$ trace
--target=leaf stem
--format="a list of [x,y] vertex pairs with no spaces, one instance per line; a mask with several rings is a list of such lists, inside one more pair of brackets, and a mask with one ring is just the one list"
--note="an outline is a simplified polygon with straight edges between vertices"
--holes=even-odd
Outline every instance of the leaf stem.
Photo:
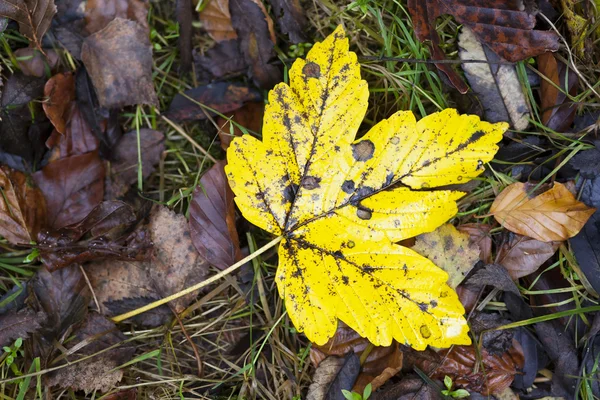
[[117,323],[158,307],[171,301],[193,292],[206,286],[229,274],[239,268],[246,263],[279,243],[283,238],[283,236],[279,236],[268,243],[251,254],[215,275],[205,280],[183,290],[169,296],[123,314],[113,317],[111,321]]

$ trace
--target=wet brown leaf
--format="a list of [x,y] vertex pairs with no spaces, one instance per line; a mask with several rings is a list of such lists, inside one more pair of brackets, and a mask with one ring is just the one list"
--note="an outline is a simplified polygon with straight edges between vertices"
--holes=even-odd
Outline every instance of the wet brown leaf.
[[192,241],[199,254],[210,264],[220,269],[225,269],[242,258],[237,230],[235,226],[235,215],[234,196],[229,186],[224,170],[224,162],[220,161],[203,175],[198,185],[194,191],[189,211],[189,225]]
[[[454,0],[409,0],[408,5],[417,38],[422,41],[429,40],[432,48],[432,59],[437,60],[444,60],[445,56],[439,45],[440,39],[436,31],[436,19],[441,16],[447,14],[454,16],[458,23],[469,27],[481,43],[488,47],[498,55],[506,60],[514,62],[538,55],[548,51],[556,51],[558,47],[558,37],[554,32],[537,30],[533,29],[536,22],[535,16],[522,9],[522,3],[517,0],[494,0],[483,3]],[[437,68],[445,74],[456,88],[462,93],[467,93],[468,87],[454,69],[448,64],[436,64]]]
[[556,241],[552,242],[544,242],[517,234],[509,233],[500,246],[496,258],[496,262],[506,268],[512,279],[515,280],[534,272],[545,262],[552,257],[560,245],[561,242]]
[[59,229],[63,227],[80,221],[88,215],[92,209],[102,201],[104,192],[104,177],[105,173],[103,164],[96,152],[69,157],[50,163],[41,170],[33,174],[34,180],[46,198],[47,206],[47,219],[49,227],[53,229]]
[[17,59],[19,67],[24,74],[28,76],[45,77],[47,72],[49,72],[57,66],[59,60],[59,56],[54,50],[50,49],[45,50],[45,55],[41,53],[38,49],[30,48],[31,47],[18,49],[13,53]]
[[86,30],[91,34],[99,31],[103,29],[112,21],[116,18],[128,19],[139,23],[149,34],[149,29],[147,17],[149,5],[147,1],[143,0],[88,0],[86,4],[85,11]]
[[32,241],[37,240],[37,236],[41,228],[45,225],[46,211],[45,200],[39,189],[35,188],[31,179],[21,172],[13,170],[7,167],[0,167],[0,189],[2,193],[0,197],[0,235],[13,244],[28,244]]
[[307,20],[299,0],[270,0],[276,20],[281,31],[289,36],[290,42],[296,44],[308,41],[307,40],[303,32],[307,24]]
[[42,260],[49,270],[61,268],[74,263],[81,263],[101,258],[127,260],[147,260],[150,255],[151,243],[147,233],[142,230],[132,231],[138,221],[135,213],[131,206],[119,201],[106,201],[94,208],[83,220],[55,231],[40,233],[40,252]]
[[573,70],[568,68],[563,62],[557,60],[555,56],[551,53],[545,53],[537,57],[538,71],[553,83],[551,83],[542,77],[540,84],[540,88],[541,92],[540,96],[542,113],[542,123],[551,129],[560,132],[565,132],[570,128],[574,120],[577,107],[567,96],[563,91],[572,96],[576,96],[578,89],[578,76]]
[[576,200],[572,193],[561,183],[556,182],[550,190],[535,196],[531,192],[535,188],[534,184],[517,182],[507,187],[498,195],[491,207],[490,212],[501,225],[510,231],[542,241],[548,242],[565,240],[577,234],[585,224],[589,217],[594,213],[595,209],[587,206],[583,203]]
[[351,390],[360,370],[360,364],[359,357],[354,353],[349,353],[343,357],[329,356],[322,362],[316,370],[313,376],[313,380],[308,390],[306,400],[331,400],[342,399],[341,390]]
[[93,133],[84,116],[75,102],[72,102],[68,115],[68,121],[63,135],[55,130],[46,142],[46,146],[51,150],[48,159],[51,162],[72,156],[86,154],[98,150],[99,146],[99,141]]
[[[402,369],[403,359],[403,355],[396,341],[390,347],[377,346],[371,349],[369,354],[363,364],[352,390],[358,393],[362,393],[367,384],[371,383],[373,391],[377,389]],[[313,344],[310,350],[310,358],[314,366],[318,367],[323,360],[330,356],[343,356],[350,352],[356,353],[360,357],[363,351],[370,345],[369,341],[361,336],[342,322],[340,321],[335,335],[324,345],[320,346]]]
[[276,65],[272,64],[277,58],[275,51],[275,39],[272,33],[272,22],[270,18],[266,13],[260,1],[256,2],[253,0],[229,0],[232,24],[237,33],[239,38],[241,51],[245,58],[246,62],[250,65],[249,74],[257,86],[263,89],[270,89],[276,84],[282,81],[283,77],[281,71]]
[[229,9],[229,0],[210,0],[208,3],[200,13],[200,20],[204,29],[209,35],[213,39],[218,42],[233,39],[237,39],[237,34],[232,25],[231,24],[231,17]]
[[68,72],[55,75],[46,82],[44,89],[44,96],[48,98],[43,104],[44,111],[51,122],[59,133],[64,135],[69,112],[71,108],[71,103],[75,98],[75,81],[73,73]]
[[[261,131],[265,106],[263,102],[249,102],[240,108],[234,111],[230,119],[248,130],[259,134]],[[222,148],[226,151],[235,136],[242,136],[243,133],[239,127],[228,120],[218,116],[217,122],[219,129],[218,133]]]
[[[115,368],[126,362],[130,361],[135,351],[135,346],[126,344],[104,352],[98,355],[76,364],[51,372],[48,376],[48,385],[53,386],[58,386],[62,388],[70,388],[74,390],[83,390],[86,394],[95,391],[106,392],[113,388],[123,377],[123,371]],[[113,322],[103,316],[96,313],[90,313],[80,327],[73,333],[74,339],[65,344],[65,348],[74,351],[67,360],[72,361],[100,352],[125,341],[127,337],[117,329]],[[59,365],[64,364],[66,360],[61,361],[53,365]]]
[[[221,113],[228,113],[241,107],[247,102],[263,100],[259,91],[243,84],[232,82],[219,82],[213,84],[203,85],[176,95],[170,105],[168,112],[168,117],[177,121],[202,120],[207,118],[206,115],[215,115],[212,112],[199,106],[196,102],[216,110]],[[193,101],[188,99],[188,97],[195,100]]]
[[56,7],[53,0],[0,0],[0,16],[15,20],[19,25],[19,32],[33,43],[38,49],[42,50],[41,43],[42,38],[50,26],[53,17],[56,13]]
[[0,314],[0,347],[10,345],[18,338],[27,339],[32,332],[36,332],[46,320],[46,316],[44,312],[36,312],[27,307],[19,311],[12,310],[4,314]]
[[487,224],[473,223],[468,223],[457,226],[458,231],[469,234],[469,243],[477,245],[480,251],[480,260],[487,264],[492,263],[492,239],[490,233],[492,226]]
[[[524,362],[522,350],[520,344],[513,340],[513,346],[506,352],[500,355],[493,355],[487,352],[485,348],[480,349],[480,360],[477,350],[472,346],[456,346],[447,350],[443,350],[438,353],[439,361],[434,362],[425,358],[417,361],[417,365],[427,373],[433,372],[432,377],[443,380],[446,375],[452,378],[453,382],[457,387],[487,395],[500,392],[509,387],[515,376],[523,366]],[[480,361],[483,365],[477,368],[477,373],[475,368]]]
[[108,108],[118,108],[128,105],[146,104],[158,107],[158,100],[152,79],[152,48],[146,30],[138,23],[120,18],[116,18],[103,29],[91,35],[85,39],[82,49],[82,60],[89,74],[97,95],[100,106]]
[[445,224],[436,229],[435,231],[417,236],[415,244],[411,249],[428,258],[436,265],[448,273],[448,285],[453,288],[457,287],[477,262],[480,256],[480,252],[479,247],[475,244],[470,242],[469,234],[459,232],[452,224]]

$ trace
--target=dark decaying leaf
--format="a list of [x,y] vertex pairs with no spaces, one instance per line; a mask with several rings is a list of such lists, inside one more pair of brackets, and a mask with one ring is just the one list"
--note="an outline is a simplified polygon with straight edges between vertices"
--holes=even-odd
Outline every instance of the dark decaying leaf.
[[[524,363],[521,374],[517,374],[511,387],[523,390],[530,388],[533,384],[539,370],[540,370],[546,366],[549,360],[541,344],[532,332],[522,327],[515,329],[514,339],[519,342],[523,350],[524,358]],[[523,306],[527,306],[524,302]]]
[[107,201],[98,205],[82,220],[76,223],[51,232],[40,232],[40,254],[43,262],[51,270],[65,267],[73,263],[81,263],[100,258],[132,260],[144,260],[148,258],[151,245],[147,233],[143,230],[131,231],[138,219],[132,207],[120,201]]
[[75,79],[73,73],[66,72],[55,75],[46,82],[44,89],[44,95],[47,99],[43,104],[44,111],[51,122],[59,133],[64,135],[69,112],[71,107],[71,103],[75,98]]
[[[435,378],[442,380],[447,375],[457,387],[487,395],[501,392],[510,386],[514,378],[518,374],[524,363],[522,350],[519,343],[513,340],[513,346],[506,352],[499,355],[490,354],[484,347],[480,351],[473,346],[455,346],[449,349],[444,349],[437,354],[438,360],[433,360],[428,357],[417,359],[416,363],[421,369]],[[477,367],[480,362],[483,366]]]
[[[483,3],[475,1],[440,0],[409,0],[408,5],[417,38],[422,41],[429,40],[432,48],[432,59],[437,60],[445,60],[445,55],[439,46],[440,39],[436,31],[436,19],[441,16],[447,14],[454,16],[458,23],[471,29],[480,42],[506,60],[514,62],[538,55],[548,51],[556,51],[558,47],[558,37],[554,32],[534,30],[536,20],[535,16],[522,9],[522,3],[518,0],[494,0]],[[450,64],[436,64],[437,68],[445,74],[451,82],[460,92],[465,93],[469,89],[456,71],[451,68]]]
[[128,105],[146,104],[158,106],[158,100],[152,80],[152,48],[146,30],[136,22],[120,18],[116,18],[104,28],[85,39],[82,49],[82,59],[93,83],[100,106],[108,108],[118,108]]
[[51,49],[46,49],[43,55],[40,50],[28,47],[26,48],[17,49],[14,53],[20,69],[22,73],[28,76],[41,77],[39,78],[46,77],[46,72],[51,72],[57,66],[59,59],[57,52]]
[[577,107],[566,95],[576,96],[578,89],[578,77],[576,73],[561,61],[557,60],[555,56],[551,53],[546,53],[537,56],[538,71],[549,80],[542,79],[540,85],[540,95],[542,115],[542,123],[549,128],[558,132],[566,132],[572,125]]
[[490,232],[492,226],[487,224],[473,223],[468,223],[457,226],[458,231],[469,234],[469,242],[476,245],[480,251],[480,260],[487,264],[492,263],[492,238]]
[[149,29],[147,16],[149,5],[147,0],[87,0],[85,10],[86,31],[91,34],[99,31],[107,26],[112,21],[116,18],[128,19],[136,22],[146,29],[148,34]]
[[224,78],[234,77],[246,73],[248,69],[248,65],[240,49],[238,39],[233,39],[220,42],[213,47],[207,50],[203,55],[195,54],[194,57],[196,69],[201,80],[223,79]]
[[488,60],[490,63],[464,63],[460,65],[471,88],[477,96],[483,107],[486,119],[491,122],[509,122],[515,130],[523,130],[528,127],[529,108],[514,66],[498,64],[503,60],[487,46],[481,44],[469,27],[463,26],[459,35],[459,56],[461,60]]
[[231,15],[231,22],[238,35],[241,50],[249,66],[249,74],[252,78],[255,84],[263,89],[270,89],[276,84],[282,81],[282,74],[280,69],[272,63],[277,59],[274,40],[271,35],[269,27],[270,18],[258,4],[252,0],[229,0],[229,8]]
[[499,247],[496,258],[496,263],[502,265],[508,272],[511,278],[515,280],[536,271],[542,264],[552,257],[562,242],[544,242],[510,232],[505,235],[503,240]]
[[[106,185],[106,193],[105,197],[108,199],[114,199],[125,194],[131,185],[137,181],[138,177],[138,154],[137,147],[138,131],[134,130],[125,134],[115,146],[112,153],[112,160],[110,164],[109,175],[110,183]],[[144,128],[139,130],[139,134],[142,164],[142,175],[143,179],[148,178],[159,162],[165,147],[164,140],[164,136],[162,132]]]
[[35,332],[45,323],[46,315],[44,312],[36,312],[29,308],[25,308],[19,311],[13,310],[0,315],[0,347],[11,345],[13,341],[19,338],[25,339],[29,337],[30,333]]
[[243,132],[235,123],[239,124],[249,131],[260,134],[262,126],[264,111],[265,106],[263,102],[249,102],[229,115],[234,124],[228,119],[220,117],[217,118],[217,124],[219,127],[218,133],[222,148],[226,151],[235,136],[242,136]]
[[262,97],[259,91],[244,84],[232,82],[219,82],[202,86],[186,91],[182,94],[177,94],[171,103],[168,112],[168,117],[177,121],[203,120],[207,118],[207,115],[215,115],[210,110],[205,109],[196,103],[200,103],[221,113],[228,113],[241,107],[246,103],[252,101],[261,101]]
[[224,161],[217,163],[201,177],[199,184],[194,191],[189,211],[189,225],[193,244],[200,255],[210,264],[220,269],[224,269],[241,259],[241,253],[238,235],[235,223],[235,215],[234,196],[229,186],[224,170]]
[[508,272],[502,265],[496,264],[490,264],[472,274],[465,283],[469,287],[480,287],[485,285],[494,287],[506,292],[511,292],[517,295],[521,295],[516,285],[513,281]]
[[[397,342],[393,342],[391,346],[377,346],[371,349],[369,354],[362,365],[361,370],[351,390],[361,394],[368,383],[370,383],[374,391],[380,387],[387,381],[401,370],[403,365],[403,355]],[[369,341],[361,336],[342,322],[340,320],[335,335],[324,345],[320,346],[313,344],[310,350],[310,357],[311,361],[315,367],[319,367],[321,362],[330,356],[343,356],[351,352],[360,357],[364,350],[369,347]]]
[[98,150],[99,146],[99,141],[93,133],[83,114],[76,104],[72,101],[68,116],[68,121],[63,135],[56,130],[54,131],[46,142],[46,146],[50,149],[50,154],[47,158],[50,163],[67,157],[89,153]]
[[186,72],[189,71],[192,65],[192,17],[194,14],[192,2],[191,0],[176,0],[175,12],[176,14],[176,19],[179,25],[179,32],[178,45],[179,49],[181,70]]
[[[123,371],[115,368],[130,360],[135,351],[135,346],[124,344],[102,353],[79,363],[74,364],[50,373],[47,378],[48,385],[77,390],[82,390],[87,393],[94,391],[108,392],[111,388],[123,378]],[[68,349],[78,349],[68,357],[68,361],[75,361],[107,349],[124,341],[128,338],[117,329],[113,322],[98,313],[90,313],[82,324],[73,333],[74,338],[64,346]],[[66,360],[64,359],[54,365],[66,364]]]
[[[577,170],[586,178],[594,178],[600,175],[600,140],[594,141],[595,148],[577,153],[571,161],[571,165]],[[586,204],[592,205],[598,209],[600,205],[595,205],[583,199]],[[598,196],[598,203],[600,203],[600,193]]]
[[58,229],[80,221],[88,215],[92,209],[102,202],[104,191],[104,178],[105,172],[103,164],[96,152],[68,157],[51,163],[33,175],[34,180],[46,198],[48,216],[47,221],[50,228]]
[[441,400],[442,398],[439,388],[433,388],[427,384],[420,378],[413,375],[409,375],[391,386],[374,393],[369,398],[369,400]]
[[502,317],[499,313],[494,313],[476,312],[471,316],[470,321],[471,331],[474,337],[481,338],[481,344],[486,351],[493,355],[500,355],[508,351],[512,345],[513,335],[513,330],[495,330],[494,328],[510,323],[511,321]]
[[342,390],[346,390],[350,391],[360,371],[360,362],[359,358],[353,351],[343,357],[329,356],[321,363],[314,373],[312,382],[308,390],[306,400],[334,400],[343,399]]
[[[583,377],[597,370],[595,367],[596,363],[600,356],[600,335],[598,334],[600,330],[600,314],[596,313],[591,327],[587,334],[587,339],[582,354],[582,358],[580,371],[578,375],[579,377]],[[583,383],[592,389],[592,393],[595,397],[599,397],[600,393],[600,382],[596,380],[588,380],[584,383],[580,378],[577,383],[579,385]]]
[[281,31],[289,36],[290,42],[296,44],[308,41],[307,40],[304,31],[307,24],[307,20],[299,0],[270,0],[276,20]]
[[0,197],[0,235],[13,244],[28,244],[32,241],[37,240],[37,236],[40,230],[45,224],[46,213],[45,200],[40,191],[34,187],[31,179],[21,172],[12,170],[7,167],[0,167],[0,190],[2,194]]
[[53,0],[0,0],[0,16],[15,20],[19,25],[19,29],[20,33],[32,42],[37,48],[41,50],[41,42],[42,38],[50,26],[52,19],[56,12],[56,7]]

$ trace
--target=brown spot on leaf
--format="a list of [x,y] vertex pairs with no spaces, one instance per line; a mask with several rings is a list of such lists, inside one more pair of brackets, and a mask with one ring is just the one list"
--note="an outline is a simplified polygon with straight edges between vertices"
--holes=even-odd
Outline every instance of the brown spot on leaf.
[[426,325],[422,325],[419,329],[422,336],[426,339],[430,337],[431,336],[431,332],[427,326]]
[[302,70],[302,73],[308,78],[320,78],[321,74],[319,65],[313,62],[309,62],[307,63],[306,63]]
[[372,210],[368,209],[369,208],[361,207],[359,206],[357,209],[357,215],[360,219],[367,220],[371,219],[372,215]]
[[352,145],[353,156],[355,160],[363,162],[371,159],[373,155],[375,150],[375,146],[372,141],[368,140],[363,140],[358,143]]
[[320,187],[320,184],[321,178],[316,177],[312,176],[305,176],[302,180],[301,184],[303,188],[308,190],[312,190],[316,189]]

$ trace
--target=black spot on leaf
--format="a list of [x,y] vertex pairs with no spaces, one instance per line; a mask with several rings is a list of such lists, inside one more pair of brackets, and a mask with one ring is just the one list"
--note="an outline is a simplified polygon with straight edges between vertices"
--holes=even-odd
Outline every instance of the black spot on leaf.
[[355,183],[351,180],[346,180],[342,185],[342,189],[345,193],[350,194],[354,192],[355,188]]
[[302,180],[301,184],[303,188],[308,190],[312,190],[316,189],[320,187],[320,184],[321,178],[316,177],[312,176],[305,176]]

